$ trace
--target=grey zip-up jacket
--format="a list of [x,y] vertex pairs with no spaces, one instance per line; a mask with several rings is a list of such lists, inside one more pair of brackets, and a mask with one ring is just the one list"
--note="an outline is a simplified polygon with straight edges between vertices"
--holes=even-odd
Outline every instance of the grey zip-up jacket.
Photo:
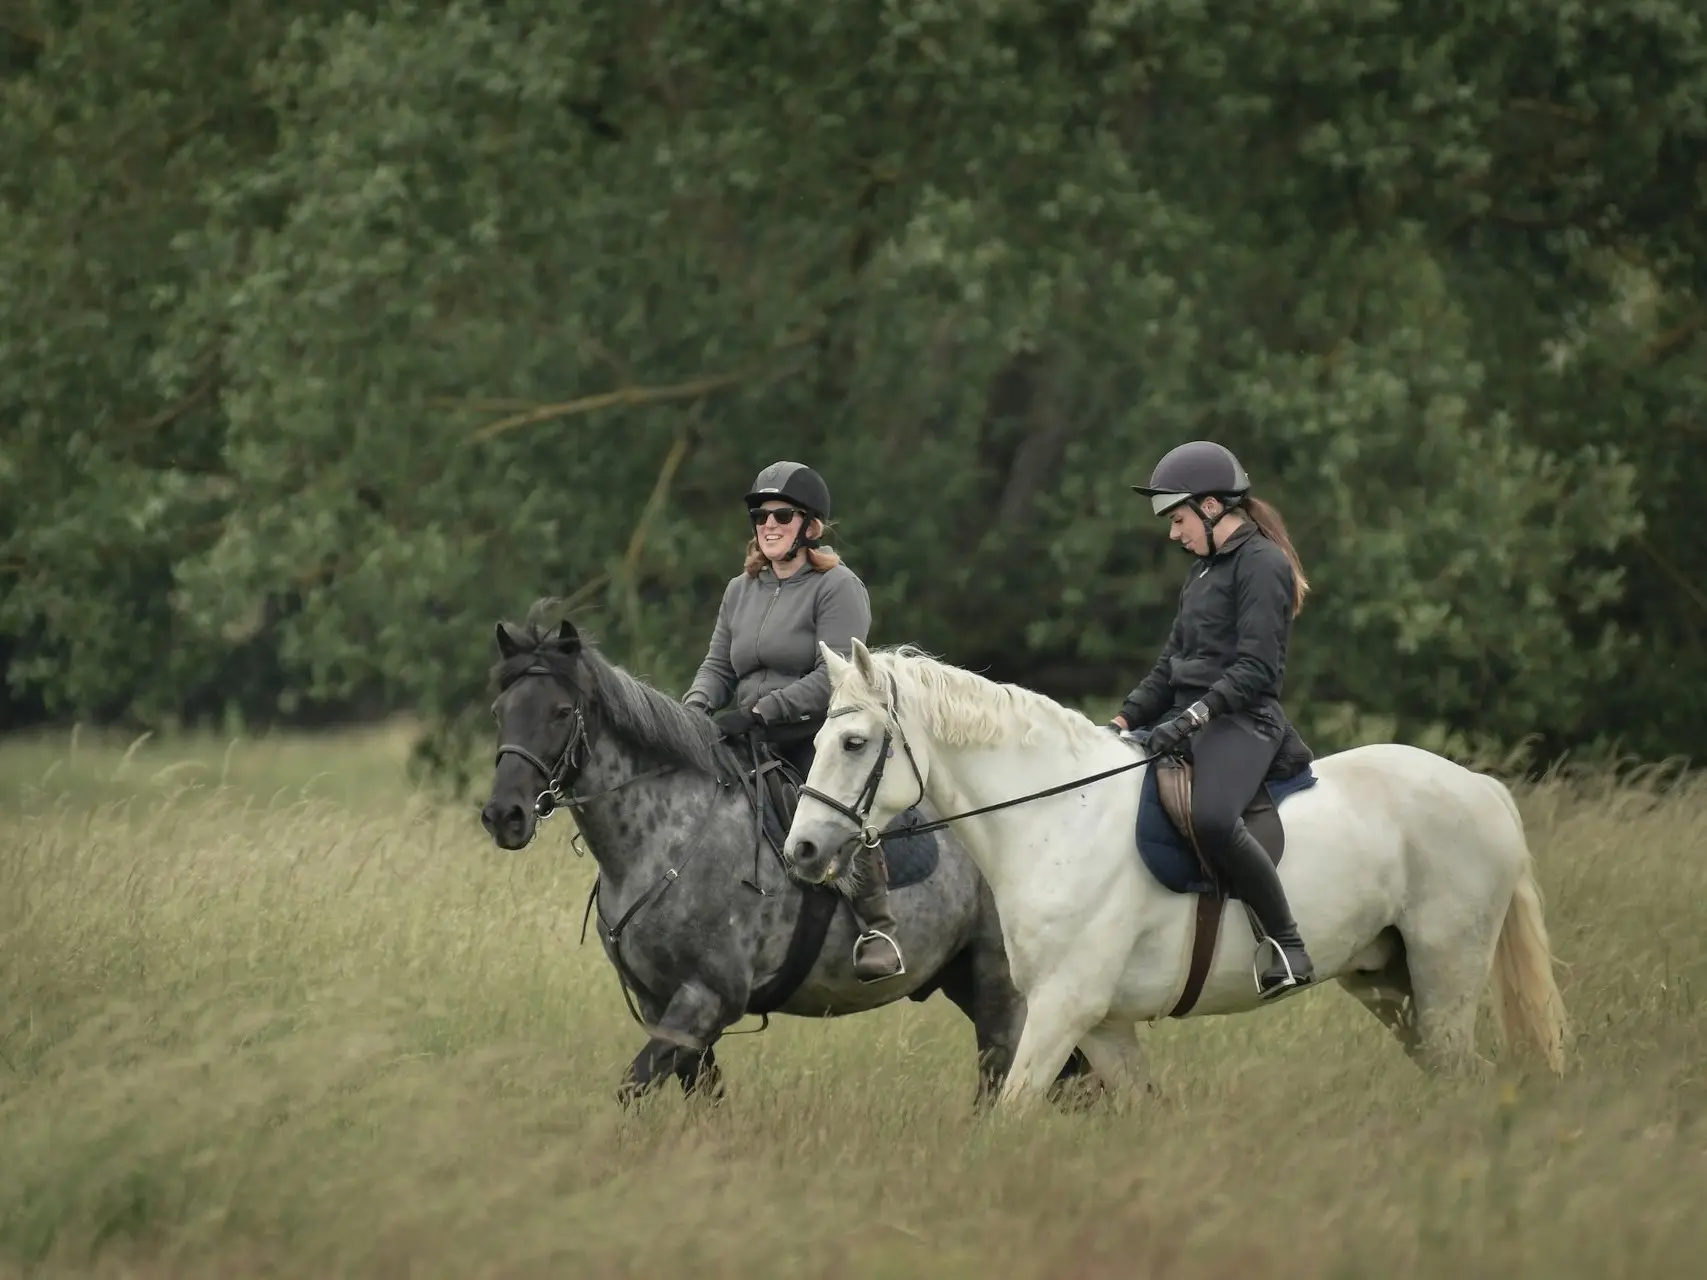
[[731,706],[751,708],[769,725],[798,724],[822,719],[829,706],[830,681],[817,646],[821,640],[842,656],[850,654],[853,637],[865,642],[871,622],[870,598],[861,579],[843,563],[823,572],[804,566],[786,579],[778,579],[768,565],[752,577],[743,572],[730,581],[725,590],[706,655],[682,702],[715,710]]

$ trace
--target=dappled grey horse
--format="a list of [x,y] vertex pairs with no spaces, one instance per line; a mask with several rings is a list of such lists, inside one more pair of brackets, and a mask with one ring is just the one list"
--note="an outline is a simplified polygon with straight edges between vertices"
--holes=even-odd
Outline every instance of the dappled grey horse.
[[[498,623],[494,713],[500,743],[482,823],[500,847],[517,851],[532,842],[540,819],[568,807],[599,870],[588,912],[596,908],[600,938],[632,1013],[651,1037],[628,1069],[619,1096],[625,1101],[674,1073],[685,1092],[722,1093],[714,1046],[725,1030],[746,1015],[839,1016],[942,992],[972,1020],[978,1054],[978,1101],[1001,1088],[1024,1020],[1024,1002],[1010,976],[992,893],[960,843],[946,831],[888,841],[892,908],[907,960],[906,974],[867,985],[855,977],[851,961],[856,925],[842,887],[805,886],[788,875],[779,853],[793,807],[794,779],[775,789],[771,780],[785,769],[775,759],[741,758],[706,718],[610,664],[569,622],[545,623],[554,602],[540,601],[522,626]],[[1086,1059],[1076,1050],[1060,1075],[1097,1085]]]

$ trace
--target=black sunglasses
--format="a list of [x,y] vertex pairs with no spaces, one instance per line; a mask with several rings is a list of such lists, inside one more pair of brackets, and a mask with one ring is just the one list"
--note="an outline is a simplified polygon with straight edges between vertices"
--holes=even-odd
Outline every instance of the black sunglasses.
[[758,508],[749,508],[749,517],[755,527],[763,524],[770,517],[777,525],[786,526],[794,522],[796,518],[807,514],[802,510],[791,506],[772,509]]

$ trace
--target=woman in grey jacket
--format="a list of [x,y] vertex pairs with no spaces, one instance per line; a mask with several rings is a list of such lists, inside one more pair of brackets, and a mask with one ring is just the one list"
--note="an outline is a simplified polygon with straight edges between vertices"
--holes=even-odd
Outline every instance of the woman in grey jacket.
[[[820,641],[846,657],[854,637],[866,642],[872,616],[865,584],[821,540],[832,511],[829,489],[817,471],[800,463],[779,460],[761,471],[745,498],[754,530],[743,569],[726,586],[705,658],[682,701],[711,715],[726,740],[758,734],[804,778],[812,766],[814,737],[829,707],[829,679],[818,648]],[[886,866],[880,850],[861,855],[861,888],[852,905],[864,929],[854,945],[854,970],[861,981],[877,981],[906,972],[888,902]]]

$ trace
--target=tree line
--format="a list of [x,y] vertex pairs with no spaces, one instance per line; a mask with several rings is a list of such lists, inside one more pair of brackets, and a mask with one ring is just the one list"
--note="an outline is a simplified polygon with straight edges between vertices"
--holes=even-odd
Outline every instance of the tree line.
[[1707,474],[1707,19],[1687,0],[1576,6],[1115,2],[823,5],[782,0],[331,4],[320,0],[169,0],[143,7],[28,0],[0,21],[0,645],[12,722],[68,714],[154,725],[223,711],[283,722],[403,707],[422,713],[442,748],[479,721],[493,623],[547,593],[571,597],[613,658],[670,689],[686,684],[748,533],[739,496],[767,461],[809,460],[834,487],[837,547],[872,590],[876,644],[909,639],[963,664],[1108,711],[1162,643],[1185,564],[1129,489],[1172,443],[1207,436],[1231,445],[1287,520],[1315,585],[1294,641],[1287,702],[1316,749],[1387,735],[1458,751],[1619,747],[1649,757],[1707,748],[1707,559],[1692,520]]

